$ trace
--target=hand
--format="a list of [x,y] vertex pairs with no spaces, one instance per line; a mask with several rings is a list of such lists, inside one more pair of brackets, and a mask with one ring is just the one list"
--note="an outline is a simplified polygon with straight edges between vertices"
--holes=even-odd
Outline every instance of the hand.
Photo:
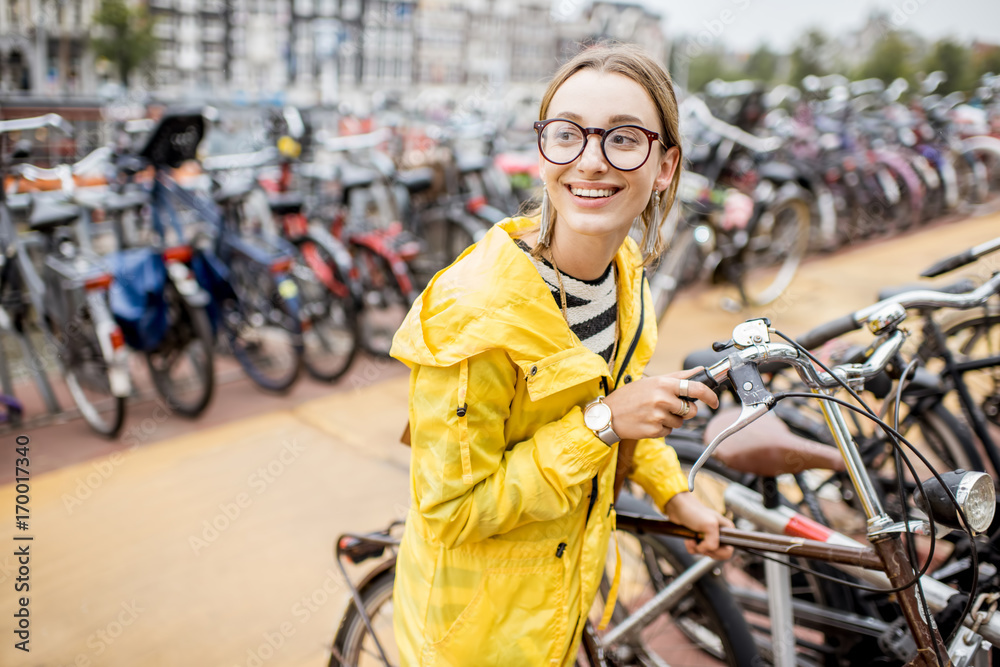
[[685,539],[685,545],[689,553],[708,556],[718,560],[729,559],[733,554],[733,546],[719,546],[719,532],[721,527],[733,527],[732,521],[702,504],[695,495],[685,491],[677,494],[669,500],[664,510],[670,520],[702,534],[703,538],[699,541]]
[[689,408],[683,417],[685,401],[681,398],[680,381],[702,369],[698,368],[660,376],[647,377],[617,388],[603,400],[612,411],[612,428],[620,439],[633,439],[665,437],[675,428],[680,427],[686,419],[692,419],[698,412],[695,400],[701,400],[714,409],[719,404],[717,395],[705,385],[698,382],[689,382],[687,392],[689,399],[686,403]]

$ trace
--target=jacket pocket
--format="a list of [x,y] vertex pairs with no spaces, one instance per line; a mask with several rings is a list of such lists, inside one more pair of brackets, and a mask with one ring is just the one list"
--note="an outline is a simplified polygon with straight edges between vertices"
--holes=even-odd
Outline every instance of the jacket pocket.
[[425,645],[421,661],[424,667],[475,665],[479,666],[548,665],[559,660],[566,641],[567,605],[562,563],[553,557],[551,563],[486,568],[472,597],[439,641]]

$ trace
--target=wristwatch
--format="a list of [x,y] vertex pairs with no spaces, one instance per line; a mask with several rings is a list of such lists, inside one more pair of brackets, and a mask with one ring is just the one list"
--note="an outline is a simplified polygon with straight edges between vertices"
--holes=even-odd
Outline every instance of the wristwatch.
[[603,401],[603,397],[599,396],[596,400],[588,404],[584,411],[584,421],[586,426],[594,432],[596,436],[610,447],[621,440],[612,428],[612,415],[610,407]]

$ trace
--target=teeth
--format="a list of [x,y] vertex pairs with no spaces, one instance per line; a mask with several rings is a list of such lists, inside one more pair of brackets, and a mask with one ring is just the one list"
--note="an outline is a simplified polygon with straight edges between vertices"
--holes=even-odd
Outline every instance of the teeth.
[[577,196],[594,198],[603,197],[609,197],[615,192],[610,189],[591,189],[571,188],[571,193]]

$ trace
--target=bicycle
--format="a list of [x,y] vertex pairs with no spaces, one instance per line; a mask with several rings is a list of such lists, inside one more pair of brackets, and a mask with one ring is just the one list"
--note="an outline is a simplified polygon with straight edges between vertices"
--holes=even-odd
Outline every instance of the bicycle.
[[716,282],[727,282],[736,288],[740,302],[726,301],[728,307],[767,305],[779,297],[791,282],[808,248],[811,224],[810,206],[805,192],[795,180],[778,181],[764,176],[754,187],[752,197],[734,188],[723,189],[724,171],[732,169],[734,151],[738,146],[756,155],[770,154],[781,146],[781,139],[757,137],[712,116],[703,102],[690,97],[681,107],[689,119],[695,120],[719,140],[713,155],[700,168],[706,175],[686,170],[682,175],[677,196],[689,211],[686,216],[675,206],[660,232],[668,242],[668,249],[649,277],[657,319],[662,319],[680,288],[696,279],[709,278]]
[[[119,157],[117,167],[136,173],[152,166],[150,215],[155,235],[162,243],[167,237],[168,224],[184,250],[176,252],[176,258],[190,267],[198,285],[212,297],[207,308],[214,329],[221,332],[235,358],[250,378],[263,389],[274,392],[287,391],[298,377],[302,365],[303,347],[298,286],[290,276],[294,253],[282,240],[246,235],[240,230],[242,198],[250,189],[222,189],[213,194],[214,200],[203,194],[183,188],[171,175],[171,170],[196,157],[196,151],[206,129],[203,109],[176,109],[167,111],[150,130],[138,149]],[[186,234],[175,204],[180,205],[197,226]]]
[[[82,224],[80,207],[35,196],[28,222],[31,234],[20,236],[14,226],[6,200],[6,192],[0,192],[0,240],[4,259],[0,268],[0,328],[18,338],[27,363],[50,413],[55,414],[61,411],[45,372],[46,362],[36,351],[30,339],[29,327],[32,323],[41,333],[47,347],[55,353],[59,371],[64,377],[71,396],[88,425],[96,432],[108,438],[116,436],[123,424],[127,397],[132,393],[123,334],[113,319],[108,304],[108,291],[114,281],[104,263],[80,242],[80,234],[70,234],[68,227]],[[51,114],[42,117],[0,122],[0,137],[9,132],[54,127],[70,133],[71,129],[60,116]],[[16,170],[20,175],[54,177],[69,188],[73,187],[71,168],[67,165],[49,171],[26,165],[20,165]],[[12,380],[4,362],[3,376],[4,392],[13,396]],[[7,151],[0,151],[0,181],[4,180],[7,170]],[[39,267],[31,260],[33,252],[39,255]],[[35,314],[31,322],[29,307]]]
[[[959,629],[949,646],[920,609],[943,610],[957,591],[927,576],[911,559],[902,537],[924,527],[893,520],[884,510],[853,441],[839,400],[825,394],[831,388],[857,383],[880,374],[899,351],[907,335],[897,326],[902,320],[899,309],[877,313],[876,341],[866,363],[841,365],[830,371],[817,371],[803,347],[770,341],[771,328],[765,320],[750,320],[734,328],[729,356],[692,377],[714,388],[727,380],[743,403],[741,414],[736,423],[718,435],[692,465],[688,482],[693,489],[696,475],[722,440],[768,413],[778,401],[798,393],[772,394],[762,380],[758,365],[769,360],[793,366],[816,397],[823,399],[821,407],[866,514],[871,549],[823,527],[823,532],[808,530],[814,525],[802,517],[799,526],[811,539],[724,528],[721,543],[762,552],[807,557],[839,567],[850,566],[848,572],[882,591],[896,594],[922,664],[932,665],[957,663],[964,664],[989,643],[1000,639],[1000,616],[969,618],[972,596],[958,619],[974,629]],[[619,656],[642,658],[647,647],[635,637],[655,620],[672,609],[718,564],[704,557],[680,573],[638,609],[625,613],[604,636],[584,630],[583,651],[590,666],[615,664]],[[965,527],[970,536],[985,529],[992,520],[996,502],[991,479],[983,473],[966,473],[946,481],[935,471],[933,483],[922,483],[924,498],[941,496],[952,503],[928,504],[927,529],[934,534],[936,526]],[[331,665],[353,665],[365,647],[366,634],[373,649],[370,653],[385,664],[391,664],[372,623],[372,612],[381,612],[387,602],[392,568],[390,557],[355,587],[345,575],[353,595],[332,650]],[[666,521],[653,510],[639,511],[626,500],[618,515],[618,528],[641,537],[666,534],[691,538],[697,535]],[[349,534],[337,540],[337,555],[346,554],[358,562],[382,553],[395,542],[386,530],[372,536]],[[767,509],[760,498],[744,495],[743,504],[760,524],[775,516],[771,529],[781,531],[790,520],[783,508]],[[963,483],[977,489],[975,499],[963,494],[964,507],[955,500],[955,490]],[[745,664],[746,654],[725,655],[730,664]],[[737,644],[725,625],[720,628],[729,646]],[[646,654],[650,661],[631,664],[660,664]],[[919,601],[913,585],[919,581]],[[345,655],[344,648],[352,648],[352,655]]]

